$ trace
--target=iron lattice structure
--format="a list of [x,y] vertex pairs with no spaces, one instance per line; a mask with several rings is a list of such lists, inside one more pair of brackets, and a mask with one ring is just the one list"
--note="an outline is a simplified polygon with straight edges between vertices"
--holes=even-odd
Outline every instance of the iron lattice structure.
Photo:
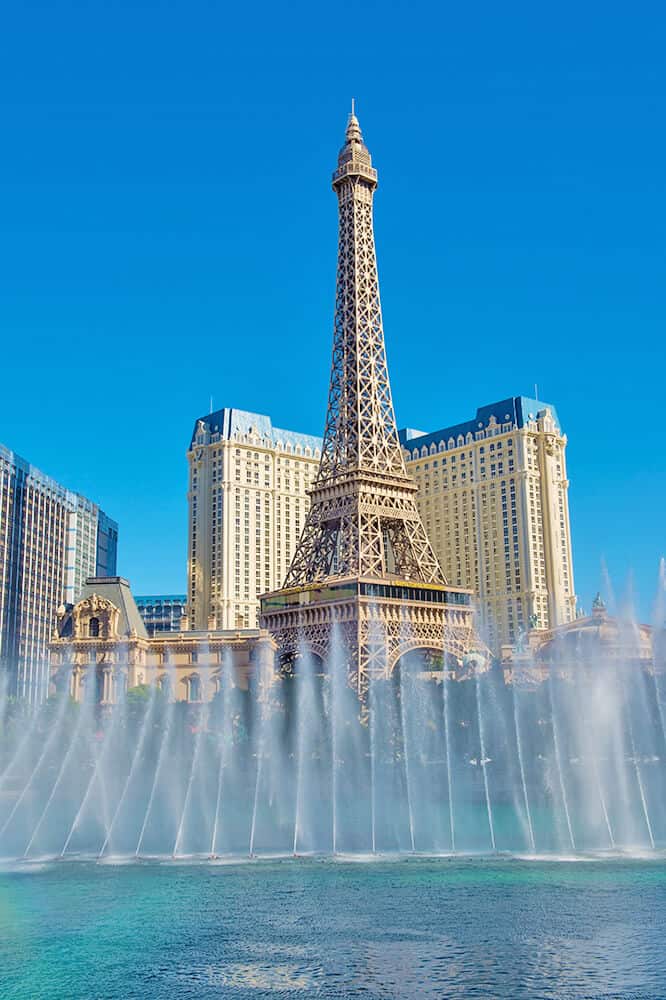
[[320,466],[311,494],[311,505],[299,545],[283,586],[298,587],[332,576],[382,577],[391,571],[402,578],[443,584],[442,574],[414,502],[417,487],[407,475],[396,426],[386,359],[373,228],[373,196],[378,180],[368,151],[363,143],[358,121],[352,112],[332,185],[339,199],[339,233],[336,300],[332,364],[327,415]]
[[352,109],[333,182],[339,205],[339,235],[333,351],[327,415],[320,466],[310,493],[311,505],[298,546],[281,590],[262,598],[262,625],[272,631],[286,658],[304,645],[325,658],[335,625],[349,653],[350,672],[361,690],[369,673],[388,673],[401,654],[418,646],[452,653],[459,662],[474,643],[469,590],[448,588],[418,512],[415,484],[407,474],[396,426],[386,359],[373,226],[373,197],[378,178]]

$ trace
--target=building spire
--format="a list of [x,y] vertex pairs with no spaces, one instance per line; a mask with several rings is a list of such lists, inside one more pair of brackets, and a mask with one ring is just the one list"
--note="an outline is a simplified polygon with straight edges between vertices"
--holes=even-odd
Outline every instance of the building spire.
[[374,190],[377,184],[377,174],[373,167],[369,151],[364,143],[360,125],[355,113],[355,100],[352,98],[352,107],[348,119],[345,136],[345,143],[339,152],[338,161],[338,167],[333,176],[333,189],[338,190],[338,183],[346,177],[355,176],[370,182]]
[[347,145],[351,143],[356,143],[363,144],[363,140],[359,122],[355,112],[355,102],[352,97],[351,111],[348,120],[346,131],[346,135]]

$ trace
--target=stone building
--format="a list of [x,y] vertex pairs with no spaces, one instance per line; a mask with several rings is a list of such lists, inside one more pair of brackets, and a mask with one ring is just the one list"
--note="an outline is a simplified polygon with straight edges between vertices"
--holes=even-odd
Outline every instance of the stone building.
[[222,409],[199,419],[195,425],[188,454],[189,470],[188,592],[187,596],[190,627],[203,630],[213,620],[218,628],[255,628],[258,620],[258,594],[276,589],[285,577],[309,508],[308,490],[318,467],[321,443],[319,438],[276,428],[267,416],[234,409]]
[[629,670],[641,669],[650,674],[666,672],[663,636],[656,636],[649,625],[628,621],[609,615],[605,604],[598,593],[590,614],[550,629],[532,628],[521,633],[515,646],[503,645],[501,653],[501,663],[506,683],[538,684],[553,676],[572,679],[581,670],[594,670],[598,674],[621,665]]
[[127,581],[121,577],[88,578],[77,603],[60,606],[57,627],[50,643],[50,694],[67,689],[74,700],[79,701],[89,698],[102,705],[115,704],[125,690],[143,685],[157,685],[171,700],[195,702],[211,701],[220,688],[222,671],[232,670],[234,686],[247,690],[251,674],[258,665],[272,663],[274,643],[268,634],[257,629],[222,630],[214,629],[190,630],[186,619],[179,632],[159,632],[149,637]]
[[478,409],[475,419],[428,434],[408,429],[400,432],[407,468],[419,486],[418,505],[427,532],[449,584],[471,588],[479,597],[481,635],[497,655],[502,644],[511,644],[531,622],[546,630],[574,620],[576,612],[565,453],[567,441],[552,405],[524,397],[513,397]]

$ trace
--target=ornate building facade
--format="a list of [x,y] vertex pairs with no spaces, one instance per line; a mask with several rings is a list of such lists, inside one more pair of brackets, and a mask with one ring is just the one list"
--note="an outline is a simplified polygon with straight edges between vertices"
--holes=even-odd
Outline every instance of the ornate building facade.
[[363,698],[370,678],[389,674],[402,655],[415,648],[433,650],[462,662],[475,648],[470,590],[447,585],[427,536],[416,505],[417,486],[407,473],[396,427],[386,360],[373,227],[373,199],[378,177],[352,109],[333,181],[339,212],[338,264],[332,362],[327,415],[320,462],[310,493],[310,507],[300,539],[281,589],[262,597],[260,622],[274,634],[282,658],[288,663],[306,648],[327,661],[336,635],[352,684]]
[[174,632],[159,632],[149,637],[127,580],[119,577],[87,579],[77,604],[64,605],[58,610],[57,627],[50,641],[50,693],[67,690],[73,699],[80,702],[88,698],[101,706],[116,704],[127,690],[145,685],[156,685],[168,700],[198,703],[210,701],[220,689],[222,671],[232,671],[235,685],[242,690],[247,690],[253,672],[259,664],[272,664],[275,646],[270,636],[257,630],[191,630],[187,628]]
[[71,601],[89,575],[115,573],[118,527],[96,504],[79,494],[69,490],[0,444],[0,684],[15,696],[37,702],[46,696],[48,685],[48,643],[56,618],[56,610],[63,601]]
[[566,465],[566,439],[552,405],[524,397],[513,397],[478,409],[475,419],[428,434],[404,429],[400,435],[408,470],[419,486],[418,507],[446,577],[457,585],[474,589],[480,600],[480,628],[485,639],[496,654],[504,643],[513,643],[522,631],[535,624],[546,630],[575,620],[576,611]]
[[505,681],[521,685],[541,684],[551,676],[572,680],[581,672],[593,670],[599,677],[619,666],[630,673],[639,670],[652,675],[666,673],[666,630],[655,631],[651,626],[618,618],[609,614],[601,596],[597,594],[590,615],[581,616],[570,622],[548,629],[532,628],[520,635],[515,645],[502,647],[501,658]]
[[308,492],[318,467],[321,443],[319,438],[276,428],[267,416],[235,409],[222,409],[199,419],[195,425],[188,454],[189,469],[188,594],[188,614],[191,628],[255,628],[258,616],[258,595],[278,586],[286,574],[309,508]]

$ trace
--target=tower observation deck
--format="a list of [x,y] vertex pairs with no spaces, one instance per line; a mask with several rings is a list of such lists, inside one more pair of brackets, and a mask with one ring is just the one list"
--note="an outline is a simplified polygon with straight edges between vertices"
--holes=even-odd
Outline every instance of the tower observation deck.
[[310,493],[311,505],[298,546],[281,589],[261,597],[261,625],[273,633],[283,659],[293,658],[301,648],[309,649],[326,661],[334,627],[346,651],[350,679],[362,697],[371,676],[387,676],[403,654],[419,647],[461,659],[480,646],[474,632],[470,590],[448,586],[427,536],[414,499],[418,488],[407,474],[395,420],[386,358],[373,227],[373,199],[378,177],[352,109],[332,182],[339,206],[338,260],[332,361],[328,405],[320,465]]

